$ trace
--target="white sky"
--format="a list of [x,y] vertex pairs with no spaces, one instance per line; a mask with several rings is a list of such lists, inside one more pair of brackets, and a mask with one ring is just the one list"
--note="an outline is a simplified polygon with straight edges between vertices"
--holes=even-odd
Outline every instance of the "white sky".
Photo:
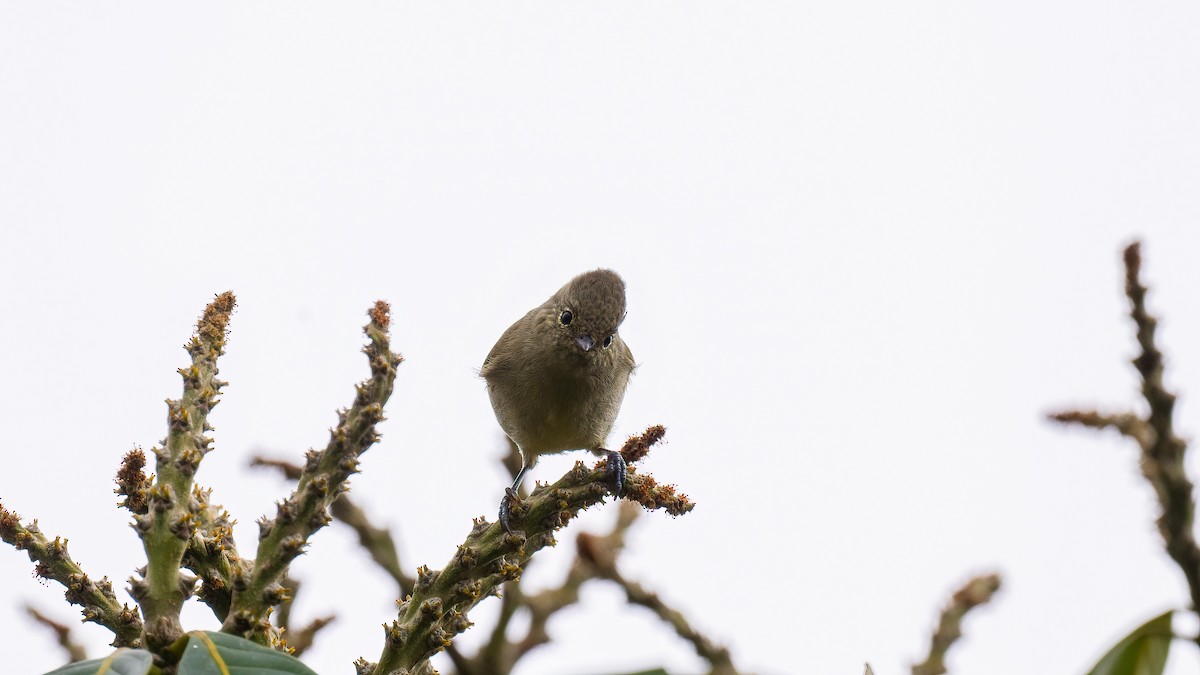
[[[969,574],[997,569],[1006,576],[1002,595],[970,618],[950,665],[960,674],[1081,673],[1127,629],[1187,599],[1181,576],[1161,550],[1151,490],[1137,473],[1135,448],[1119,439],[1050,427],[1042,414],[1072,404],[1136,404],[1132,337],[1121,292],[1119,249],[1134,236],[1145,237],[1146,269],[1185,434],[1198,428],[1192,393],[1200,384],[1200,40],[1200,7],[1194,2],[1047,2],[222,4],[14,3],[0,4],[0,377],[0,500],[62,537],[90,574],[124,582],[143,554],[110,490],[121,454],[165,435],[164,398],[178,396],[183,342],[211,294],[233,288],[240,302],[221,376],[232,383],[212,418],[217,444],[198,477],[238,519],[242,550],[253,550],[255,522],[284,492],[280,480],[242,469],[252,451],[292,456],[319,444],[366,369],[359,331],[373,299],[393,302],[395,346],[406,355],[380,443],[366,455],[353,495],[402,539],[405,565],[444,565],[476,515],[493,516],[504,485],[498,431],[475,369],[505,326],[580,270],[609,265],[627,278],[630,310],[623,332],[640,363],[613,436],[666,423],[669,441],[645,468],[690,493],[700,506],[680,520],[652,513],[638,525],[623,567],[732,648],[739,666],[764,673],[900,673],[924,652],[937,609]],[[339,612],[308,660],[321,673],[349,673],[351,659],[379,655],[382,623],[394,616],[392,588],[336,526],[321,532],[295,570],[306,582],[299,618]],[[551,627],[556,642],[522,661],[521,675],[626,671],[663,664],[684,674],[701,666],[683,642],[605,585]],[[58,666],[60,651],[19,610],[24,601],[73,621],[59,586],[39,586],[23,553],[0,551],[0,633],[9,667],[28,673]],[[564,571],[573,532],[609,525],[614,508],[592,509],[528,575],[547,584]],[[553,480],[580,456],[542,462],[532,478]],[[1180,643],[1172,673],[1195,672],[1196,650]],[[98,656],[109,634],[90,624],[79,632]],[[483,635],[494,607],[483,607],[465,644]],[[188,627],[215,626],[205,607],[191,608]]]

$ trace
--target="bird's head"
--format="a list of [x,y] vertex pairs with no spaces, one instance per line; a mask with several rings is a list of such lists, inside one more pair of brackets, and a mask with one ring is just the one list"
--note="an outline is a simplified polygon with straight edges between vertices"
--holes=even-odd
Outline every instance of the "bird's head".
[[548,304],[555,314],[558,330],[557,342],[563,347],[585,356],[592,356],[605,353],[620,339],[617,333],[619,327],[625,317],[625,285],[621,277],[611,270],[599,269],[581,274],[570,281],[553,296]]

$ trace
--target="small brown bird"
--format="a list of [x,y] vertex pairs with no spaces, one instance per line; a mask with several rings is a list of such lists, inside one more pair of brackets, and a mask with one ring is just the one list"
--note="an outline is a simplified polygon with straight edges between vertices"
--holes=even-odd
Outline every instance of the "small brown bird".
[[580,274],[565,285],[546,301],[523,316],[503,333],[483,363],[481,374],[486,381],[492,406],[501,428],[518,447],[523,465],[501,503],[499,518],[504,530],[509,531],[510,502],[517,500],[517,490],[527,470],[533,467],[541,455],[586,448],[599,455],[607,455],[613,493],[619,496],[624,488],[625,464],[619,453],[603,447],[616,419],[634,364],[633,354],[617,332],[625,317],[625,282],[613,271],[600,269]]

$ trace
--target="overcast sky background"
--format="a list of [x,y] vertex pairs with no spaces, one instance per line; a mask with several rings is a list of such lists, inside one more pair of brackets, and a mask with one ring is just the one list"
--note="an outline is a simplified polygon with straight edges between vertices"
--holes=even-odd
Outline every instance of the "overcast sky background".
[[[868,660],[879,675],[901,674],[924,653],[939,607],[970,574],[1000,570],[1006,588],[971,617],[949,664],[959,674],[1082,673],[1128,629],[1187,598],[1181,575],[1161,550],[1152,491],[1138,473],[1134,446],[1117,438],[1049,426],[1043,413],[1070,405],[1135,406],[1134,345],[1121,288],[1120,247],[1140,236],[1183,433],[1194,433],[1200,372],[1200,6],[1193,2],[642,3],[205,3],[5,3],[0,6],[0,378],[0,500],[69,544],[88,572],[123,583],[144,557],[110,482],[124,451],[160,440],[193,323],[213,294],[231,288],[240,299],[220,375],[231,383],[213,416],[216,444],[197,477],[237,519],[241,550],[253,551],[257,520],[287,489],[278,478],[243,468],[255,451],[293,458],[320,444],[366,370],[360,328],[374,299],[393,303],[395,347],[405,355],[380,442],[366,456],[353,495],[401,539],[404,565],[443,566],[478,515],[493,516],[505,482],[499,433],[476,369],[504,328],[578,272],[606,265],[627,278],[630,314],[622,330],[639,363],[613,438],[665,423],[669,440],[644,467],[693,496],[699,507],[680,519],[649,513],[634,530],[623,568],[692,618],[749,672],[859,675]],[[294,570],[304,581],[299,618],[338,613],[306,661],[321,673],[350,673],[353,658],[379,656],[382,624],[395,616],[391,586],[337,525],[320,532]],[[668,629],[600,583],[550,627],[555,641],[521,662],[520,675],[630,671],[659,665],[694,674],[702,664]],[[24,553],[0,550],[0,622],[6,662],[21,673],[48,670],[63,660],[49,633],[25,619],[22,602],[74,622],[58,585],[38,585]],[[532,582],[553,583],[565,570],[575,532],[609,527],[616,508],[590,509],[528,573]],[[531,478],[554,480],[582,454],[544,460]],[[496,602],[479,607],[464,650],[486,633]],[[1196,672],[1196,648],[1178,644],[1171,673]],[[97,657],[111,636],[91,624],[78,631]],[[187,611],[188,628],[216,627],[204,606]]]

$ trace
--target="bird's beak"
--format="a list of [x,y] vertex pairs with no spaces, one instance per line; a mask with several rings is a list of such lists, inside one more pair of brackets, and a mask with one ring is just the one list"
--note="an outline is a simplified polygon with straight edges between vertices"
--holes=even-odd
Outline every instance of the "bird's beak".
[[586,352],[590,350],[594,345],[592,338],[588,335],[582,335],[584,336],[577,337],[576,341],[582,350]]

